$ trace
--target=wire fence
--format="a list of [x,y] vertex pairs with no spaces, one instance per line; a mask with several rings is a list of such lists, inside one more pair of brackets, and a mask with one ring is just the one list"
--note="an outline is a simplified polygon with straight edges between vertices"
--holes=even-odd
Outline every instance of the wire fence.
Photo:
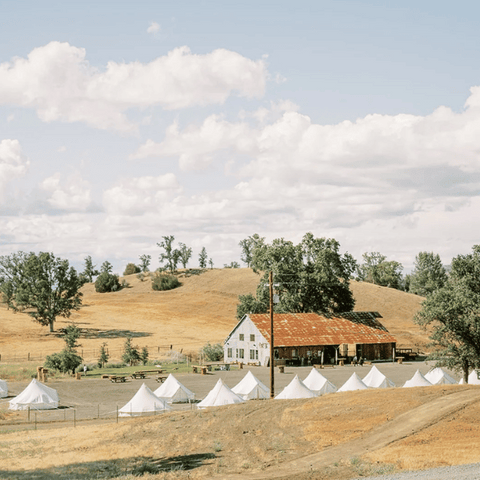
[[[176,355],[180,358],[188,357],[190,361],[197,355],[192,352],[193,348],[187,350],[186,348],[172,345],[155,345],[153,346],[146,346],[150,359],[169,357],[175,359]],[[47,356],[55,352],[38,352],[32,353],[23,351],[11,353],[2,353],[0,350],[0,362],[6,363],[37,362],[44,362]],[[85,349],[79,348],[76,352],[86,361],[97,361],[100,356],[100,348]],[[116,359],[120,360],[124,352],[124,347],[112,348],[105,348],[107,354],[110,362]]]
[[[74,406],[60,407],[55,409],[45,410],[30,408],[23,410],[15,410],[10,417],[0,422],[0,430],[35,430],[45,428],[50,428],[60,426],[74,427],[91,423],[117,423],[133,418],[157,416],[167,412],[169,410],[157,410],[152,412],[142,413],[129,412],[125,413],[120,412],[118,406],[114,409],[100,405]],[[196,409],[195,403],[177,405],[175,409],[187,410]],[[0,407],[7,407],[0,404]]]

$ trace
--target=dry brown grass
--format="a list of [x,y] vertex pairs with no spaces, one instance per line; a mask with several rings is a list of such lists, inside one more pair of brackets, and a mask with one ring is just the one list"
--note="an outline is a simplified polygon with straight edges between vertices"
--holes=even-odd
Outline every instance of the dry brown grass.
[[[169,470],[174,464],[173,459],[199,457],[201,465],[189,472],[189,478],[210,478],[214,476],[238,475],[242,478],[278,477],[296,473],[306,475],[298,478],[349,478],[359,473],[359,466],[352,459],[361,457],[379,470],[376,462],[392,463],[399,468],[420,468],[479,461],[480,389],[470,386],[450,386],[404,389],[372,390],[331,394],[317,399],[282,401],[262,401],[201,411],[175,412],[156,417],[124,420],[119,424],[71,427],[26,432],[0,433],[0,472],[8,472],[11,478],[18,473],[18,478],[48,478],[48,469],[68,468],[72,472],[86,471],[90,475],[81,478],[95,478],[99,469],[115,464],[118,468],[118,476],[133,471],[141,462]],[[396,439],[391,431],[406,412],[416,419],[406,438],[402,431]],[[440,400],[450,404],[448,413],[438,417],[437,404]],[[36,471],[36,477],[20,477],[20,471]],[[308,477],[308,465],[313,465],[318,476]],[[386,439],[394,443],[378,450]],[[421,418],[414,417],[419,408],[423,408]],[[42,477],[38,471],[40,466],[47,476]],[[179,476],[151,478],[183,478]]]
[[[74,322],[86,332],[86,337],[80,340],[85,351],[98,350],[103,342],[107,342],[110,349],[120,351],[127,334],[135,336],[135,342],[141,346],[173,345],[178,349],[195,352],[208,341],[214,343],[223,341],[236,323],[235,315],[239,295],[255,292],[260,278],[250,269],[215,269],[205,271],[202,275],[180,276],[182,286],[175,290],[160,292],[152,291],[150,280],[141,281],[134,275],[124,277],[131,286],[118,292],[103,294],[96,293],[93,284],[83,286],[83,308],[78,312],[73,313],[70,319],[58,318],[56,329],[66,326],[69,322]],[[413,321],[413,316],[419,308],[423,298],[396,290],[365,283],[353,282],[351,287],[355,297],[357,311],[379,311],[383,317],[382,322],[397,338],[399,345],[412,346],[423,349],[427,341],[426,335]],[[14,314],[1,305],[0,318],[2,325],[2,335],[0,339],[0,354],[29,353],[37,355],[59,351],[63,346],[63,341],[57,335],[48,333],[48,329],[35,323],[26,314]]]

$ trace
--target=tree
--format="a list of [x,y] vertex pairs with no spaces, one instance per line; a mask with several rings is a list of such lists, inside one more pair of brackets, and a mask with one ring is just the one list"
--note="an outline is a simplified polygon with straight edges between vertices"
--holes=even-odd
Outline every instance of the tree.
[[447,274],[439,255],[432,252],[421,252],[416,256],[414,269],[409,278],[410,282],[409,287],[410,292],[418,295],[425,296],[444,286],[447,281]]
[[240,268],[240,264],[238,262],[234,261],[233,261],[229,264],[224,264],[224,268]]
[[176,276],[164,274],[157,274],[154,278],[152,282],[152,289],[157,291],[161,291],[170,290],[181,286],[180,282]]
[[79,290],[81,286],[81,281],[75,269],[69,266],[68,260],[64,260],[56,257],[51,253],[40,252],[40,254],[19,252],[8,256],[0,256],[0,290],[5,303],[16,312],[21,311],[25,312],[41,325],[50,327],[50,332],[54,332],[54,323],[58,315],[69,319],[71,312],[80,309],[82,294]]
[[207,261],[208,257],[207,252],[205,247],[202,247],[202,249],[199,255],[199,264],[200,268],[205,269],[207,266]]
[[260,243],[253,251],[252,269],[257,272],[264,272],[256,293],[256,297],[247,295],[239,297],[240,303],[237,307],[237,318],[240,319],[249,309],[251,313],[266,313],[269,307],[269,296],[268,281],[269,271],[273,272],[276,292],[279,296],[279,302],[275,307],[275,311],[280,313],[333,312],[337,313],[351,311],[354,306],[354,298],[349,286],[349,281],[356,267],[356,263],[353,257],[347,253],[342,256],[339,252],[339,244],[335,239],[315,238],[312,233],[307,233],[300,244],[296,245],[282,238],[274,240],[271,244]]
[[86,279],[87,282],[92,283],[93,281],[93,277],[97,276],[101,273],[99,271],[95,269],[96,265],[93,265],[93,262],[91,256],[87,256],[84,260],[85,260],[85,268],[83,272],[81,274],[82,277]]
[[163,241],[156,244],[165,251],[160,254],[159,259],[160,263],[166,262],[166,267],[172,274],[176,271],[179,258],[179,251],[173,248],[173,244],[175,237],[172,235],[168,236],[163,236]]
[[141,270],[144,274],[145,273],[149,271],[149,266],[151,262],[151,255],[148,255],[144,254],[139,257],[141,262],[140,265]]
[[106,363],[108,362],[109,356],[109,355],[106,348],[107,347],[107,343],[105,342],[101,344],[100,351],[100,355],[98,359],[98,367],[100,368],[104,368]]
[[358,280],[392,288],[401,289],[403,284],[402,275],[403,266],[399,262],[386,260],[387,257],[377,252],[363,254],[364,263],[358,267]]
[[212,258],[210,258],[208,263],[209,263],[211,269],[213,269],[214,263]]
[[211,345],[209,341],[207,344],[203,346],[201,352],[207,361],[217,361],[222,360],[224,356],[224,352],[222,344],[218,343],[213,345]]
[[463,379],[467,384],[469,369],[480,367],[480,245],[474,245],[472,254],[458,256],[452,260],[452,268],[449,277],[444,286],[431,292],[422,304],[422,308],[415,317],[416,323],[431,329],[432,346],[436,349],[428,358],[437,361],[437,366],[446,366],[454,370],[463,372]]
[[241,260],[242,261],[247,264],[247,267],[251,267],[253,259],[253,252],[255,248],[259,245],[264,243],[265,239],[264,237],[260,237],[257,233],[252,236],[250,236],[246,239],[240,241],[238,245],[242,247]]
[[179,243],[180,248],[178,251],[178,256],[182,264],[184,269],[186,269],[187,264],[191,257],[192,253],[192,248],[188,247],[184,244],[183,243]]
[[144,366],[147,364],[149,356],[148,348],[145,346],[144,346],[140,354],[140,359],[142,363]]
[[127,337],[124,346],[124,351],[122,355],[122,361],[132,366],[137,364],[141,360],[140,354],[138,350],[138,346],[133,346],[131,337]]
[[124,276],[133,274],[138,273],[141,271],[140,267],[136,265],[133,263],[128,263],[126,267],[124,272]]
[[106,273],[111,274],[113,271],[113,265],[107,260],[105,261],[104,261],[101,267],[101,273]]
[[69,325],[64,331],[64,335],[63,337],[66,344],[65,348],[59,353],[55,353],[46,357],[45,363],[45,367],[65,373],[71,371],[73,375],[76,369],[82,362],[82,358],[77,353],[76,349],[80,346],[77,341],[80,335],[80,330],[74,325]]
[[103,271],[97,278],[95,282],[95,288],[96,292],[101,293],[114,292],[120,290],[121,288],[118,275],[113,274],[106,271]]

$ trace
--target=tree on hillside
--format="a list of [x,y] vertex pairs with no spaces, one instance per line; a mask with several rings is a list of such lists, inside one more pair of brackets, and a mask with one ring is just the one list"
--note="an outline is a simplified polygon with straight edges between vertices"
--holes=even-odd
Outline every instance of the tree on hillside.
[[85,267],[84,271],[80,274],[82,278],[84,278],[87,282],[92,283],[94,277],[99,275],[101,273],[95,268],[96,266],[97,265],[93,265],[93,262],[91,256],[88,256],[84,258],[85,263]]
[[240,264],[238,262],[234,261],[233,261],[229,264],[224,264],[224,268],[232,268],[237,269],[235,268],[240,268]]
[[133,274],[140,273],[141,272],[141,268],[133,263],[129,262],[127,265],[124,272],[124,276]]
[[199,255],[199,264],[200,268],[204,269],[207,267],[208,255],[205,247],[202,247],[202,249]]
[[460,255],[453,259],[451,272],[444,286],[430,293],[422,304],[422,309],[416,314],[415,321],[419,324],[430,328],[432,344],[435,349],[433,354],[428,357],[437,361],[437,366],[446,366],[454,370],[463,372],[464,381],[468,383],[468,375],[470,368],[480,368],[480,246],[474,245],[472,255]]
[[370,253],[364,253],[363,258],[364,262],[357,268],[358,276],[358,280],[378,285],[392,288],[401,289],[403,284],[402,275],[403,266],[399,262],[386,260],[387,257],[378,252],[372,252]]
[[139,257],[140,259],[140,267],[142,272],[145,273],[149,271],[149,266],[151,262],[151,255],[148,255],[144,254]]
[[178,254],[179,259],[182,264],[183,268],[186,269],[187,267],[188,261],[190,260],[192,253],[192,248],[188,247],[184,244],[183,243],[179,243],[179,247]]
[[210,266],[211,269],[213,269],[214,265],[213,259],[211,257],[208,262]]
[[165,251],[159,255],[159,260],[161,264],[165,261],[166,263],[166,267],[172,274],[176,271],[179,258],[179,250],[173,248],[173,243],[176,238],[172,235],[168,236],[163,236],[163,241],[156,244]]
[[414,269],[409,278],[409,287],[408,291],[418,295],[425,296],[444,286],[447,280],[447,274],[439,255],[432,252],[420,252],[415,259]]
[[113,265],[107,260],[103,262],[101,266],[101,270],[100,273],[106,273],[111,274],[113,271]]
[[50,327],[50,331],[54,332],[54,322],[59,315],[65,318],[70,318],[71,312],[80,309],[82,294],[79,290],[81,286],[81,282],[75,269],[69,266],[68,261],[54,256],[53,253],[40,252],[39,254],[19,252],[11,255],[0,257],[0,290],[5,303],[16,312],[21,311],[28,314],[41,325]]
[[255,233],[254,235],[240,241],[239,245],[242,249],[241,257],[241,261],[247,264],[247,267],[251,267],[253,259],[253,252],[256,247],[260,244],[264,243],[265,238],[260,236]]
[[124,346],[124,351],[122,355],[122,361],[127,364],[131,366],[135,365],[141,360],[141,356],[137,346],[133,346],[131,337],[127,337]]
[[80,346],[77,342],[80,335],[80,330],[74,325],[69,325],[64,331],[64,335],[63,337],[66,344],[65,348],[59,353],[55,353],[46,357],[45,363],[45,367],[50,369],[57,370],[63,373],[71,372],[73,375],[76,369],[82,362],[82,358],[77,353],[76,349]]
[[333,312],[342,312],[351,311],[354,306],[354,298],[349,286],[350,278],[356,267],[356,263],[353,257],[347,253],[342,256],[339,252],[339,244],[335,239],[315,238],[312,233],[307,233],[303,238],[301,243],[297,245],[283,239],[276,239],[270,244],[261,243],[254,249],[252,264],[254,271],[263,273],[263,277],[257,288],[256,297],[252,295],[239,296],[240,303],[237,307],[237,318],[242,318],[245,313],[266,313],[269,307],[268,275],[272,270],[276,292],[279,296],[279,302],[275,307],[275,311],[280,313]]
[[95,284],[95,288],[96,292],[101,293],[115,292],[121,289],[121,287],[118,275],[104,271],[96,278]]

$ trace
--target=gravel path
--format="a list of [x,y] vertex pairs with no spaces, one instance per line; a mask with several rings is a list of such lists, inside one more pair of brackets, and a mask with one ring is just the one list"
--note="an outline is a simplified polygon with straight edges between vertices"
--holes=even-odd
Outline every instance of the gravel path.
[[367,477],[359,477],[354,480],[417,480],[422,479],[449,480],[453,479],[458,480],[478,480],[480,477],[480,463],[476,463],[474,464],[460,465],[448,467],[444,467],[420,471],[406,472],[402,473]]

